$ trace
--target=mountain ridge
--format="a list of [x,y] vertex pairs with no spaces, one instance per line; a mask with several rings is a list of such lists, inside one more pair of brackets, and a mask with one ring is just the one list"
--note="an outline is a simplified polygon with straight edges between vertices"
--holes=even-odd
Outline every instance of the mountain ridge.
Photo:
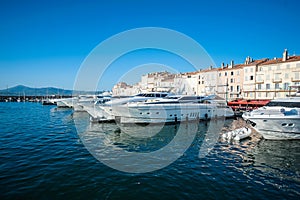
[[5,89],[0,90],[0,96],[54,96],[52,95],[61,96],[71,96],[74,94],[91,94],[100,93],[97,91],[98,92],[84,91],[76,91],[65,89],[53,87],[48,87],[34,88],[22,85],[19,85]]

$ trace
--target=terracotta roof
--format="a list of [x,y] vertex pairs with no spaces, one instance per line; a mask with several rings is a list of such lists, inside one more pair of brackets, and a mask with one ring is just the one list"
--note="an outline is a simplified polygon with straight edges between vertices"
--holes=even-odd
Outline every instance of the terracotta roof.
[[206,69],[204,69],[200,71],[198,71],[199,73],[204,72],[217,71],[219,69],[217,68],[208,69],[210,68]]
[[269,65],[273,64],[282,63],[289,62],[300,61],[300,56],[290,56],[286,61],[282,61],[282,58],[278,58],[270,60],[267,61],[260,64],[261,65]]
[[219,70],[217,71],[221,71],[234,70],[242,68],[246,65],[243,64],[236,64],[238,65],[234,65],[234,66],[230,68],[230,66],[227,66],[223,68],[222,67],[217,69]]

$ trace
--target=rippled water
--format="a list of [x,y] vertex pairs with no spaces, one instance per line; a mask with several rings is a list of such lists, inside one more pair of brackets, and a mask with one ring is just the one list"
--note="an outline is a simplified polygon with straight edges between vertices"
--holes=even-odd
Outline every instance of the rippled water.
[[[300,141],[272,141],[262,140],[258,142],[248,139],[239,143],[229,143],[210,139],[208,134],[219,134],[219,130],[213,133],[212,124],[208,125],[204,122],[186,125],[186,135],[196,128],[197,131],[189,147],[179,159],[162,169],[146,173],[127,173],[110,168],[91,155],[89,151],[96,150],[95,156],[104,155],[107,162],[117,158],[116,155],[110,155],[113,148],[121,149],[131,152],[141,152],[148,153],[158,150],[171,142],[179,129],[179,125],[169,125],[162,128],[156,136],[132,139],[131,131],[137,129],[137,132],[149,133],[156,127],[134,127],[120,127],[115,124],[89,124],[87,113],[74,113],[69,109],[57,109],[53,106],[44,106],[34,103],[0,103],[0,199],[51,199],[55,198],[90,199],[242,199],[298,199],[300,195]],[[214,143],[211,149],[209,145],[205,148],[210,150],[205,157],[199,157],[199,151],[210,141]],[[231,127],[236,120],[226,120],[224,127]],[[84,145],[88,145],[91,149],[87,149]],[[176,145],[182,145],[178,141]],[[183,139],[181,143],[187,142]]]

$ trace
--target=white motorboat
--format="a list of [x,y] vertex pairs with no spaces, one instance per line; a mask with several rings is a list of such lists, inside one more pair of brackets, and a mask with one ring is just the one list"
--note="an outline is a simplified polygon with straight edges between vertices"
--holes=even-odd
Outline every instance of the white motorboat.
[[104,112],[99,106],[104,104],[109,101],[111,101],[111,97],[109,96],[101,96],[103,97],[98,97],[98,99],[93,103],[79,103],[80,106],[82,106],[82,109],[87,112],[88,112],[90,116],[90,120],[93,122],[97,122],[103,120],[107,121],[112,119],[108,118],[110,119],[104,117],[105,113],[102,112]]
[[92,95],[80,95],[78,98],[74,99],[72,103],[72,108],[73,106],[74,111],[87,111],[84,109],[84,105],[92,105],[100,98],[102,98],[102,96]]
[[266,106],[260,108],[243,114],[243,118],[251,123],[256,130],[266,139],[280,140],[281,139],[300,139],[300,97],[285,97],[287,98],[282,98],[270,101]]
[[224,100],[217,100],[215,95],[207,96],[206,97],[200,96],[175,95],[173,96],[168,96],[164,98],[157,99],[153,99],[142,102],[129,102],[123,105],[118,105],[112,112],[118,122],[125,123],[171,123],[183,121],[189,121],[222,117],[233,117],[234,115],[233,110],[228,106]]
[[119,108],[118,107],[118,106],[126,104],[129,102],[140,102],[145,101],[149,99],[163,98],[170,94],[171,93],[161,92],[148,92],[146,93],[141,93],[131,97],[127,97],[121,98],[117,97],[113,97],[108,101],[106,101],[102,102],[102,101],[95,103],[95,104],[92,109],[86,109],[86,111],[90,114],[91,118],[90,117],[91,121],[103,121],[101,122],[107,121],[111,121],[115,120],[115,116],[114,116],[112,111]]
[[50,102],[57,105],[57,107],[64,108],[62,107],[69,108],[73,107],[73,106],[76,101],[78,101],[78,97],[71,97],[69,98],[61,98],[49,99]]

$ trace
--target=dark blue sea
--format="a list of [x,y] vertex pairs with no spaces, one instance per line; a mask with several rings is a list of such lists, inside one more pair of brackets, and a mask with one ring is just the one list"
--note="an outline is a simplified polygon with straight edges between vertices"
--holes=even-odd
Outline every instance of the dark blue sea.
[[[269,141],[252,137],[236,143],[221,141],[218,137],[221,131],[237,126],[241,122],[234,119],[210,122],[190,123],[181,125],[175,124],[166,125],[162,127],[150,126],[122,126],[114,123],[98,124],[90,124],[87,112],[76,113],[69,109],[59,109],[54,106],[43,106],[38,103],[8,103],[0,103],[0,199],[152,199],[296,199],[300,199],[300,141]],[[139,133],[144,137],[135,137]],[[157,131],[155,135],[150,134]]]

